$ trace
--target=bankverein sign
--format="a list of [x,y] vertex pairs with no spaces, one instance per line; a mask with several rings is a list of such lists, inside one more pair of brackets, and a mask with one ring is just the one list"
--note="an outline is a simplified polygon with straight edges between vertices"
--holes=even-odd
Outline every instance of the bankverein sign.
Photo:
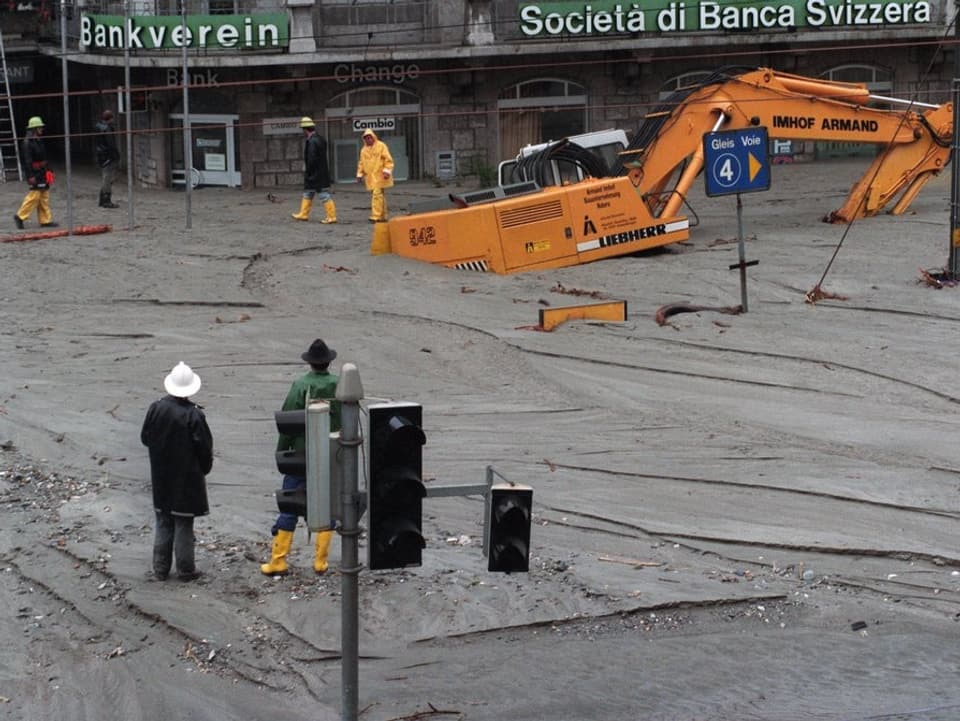
[[929,0],[783,0],[779,2],[740,0],[687,0],[631,2],[597,0],[593,2],[567,2],[521,3],[519,7],[520,30],[526,36],[587,36],[660,32],[707,31],[760,31],[796,28],[875,27],[929,24],[934,16]]
[[138,16],[132,17],[84,14],[81,19],[80,46],[91,50],[157,50],[187,47],[195,48],[232,50],[241,49],[278,49],[290,45],[287,13],[264,13],[248,15],[189,15],[184,19],[180,16]]

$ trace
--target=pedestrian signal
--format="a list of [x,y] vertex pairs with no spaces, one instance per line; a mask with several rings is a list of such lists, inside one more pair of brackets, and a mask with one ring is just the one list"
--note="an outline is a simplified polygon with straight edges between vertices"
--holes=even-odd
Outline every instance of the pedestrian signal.
[[282,474],[305,479],[305,487],[276,490],[276,496],[279,512],[293,514],[305,518],[308,528],[313,531],[332,528],[331,486],[332,446],[335,442],[330,435],[329,403],[311,400],[306,410],[275,411],[275,422],[284,444],[292,447],[275,452],[276,467]]

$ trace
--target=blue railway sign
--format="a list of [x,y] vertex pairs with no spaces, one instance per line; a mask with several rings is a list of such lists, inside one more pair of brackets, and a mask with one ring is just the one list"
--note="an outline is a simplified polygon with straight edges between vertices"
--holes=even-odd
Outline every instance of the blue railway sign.
[[707,133],[703,135],[704,158],[704,168],[706,183],[706,193],[709,197],[733,194],[768,190],[770,186],[770,169],[768,159],[768,135],[765,126],[746,129]]

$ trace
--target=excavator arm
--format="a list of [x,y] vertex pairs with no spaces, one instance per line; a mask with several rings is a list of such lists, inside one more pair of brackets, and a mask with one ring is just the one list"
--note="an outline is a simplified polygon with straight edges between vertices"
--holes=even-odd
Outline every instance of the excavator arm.
[[[892,203],[891,214],[903,214],[925,183],[943,169],[949,161],[952,136],[952,104],[924,105],[871,95],[865,85],[812,79],[764,69],[737,73],[719,72],[695,87],[681,90],[647,117],[630,146],[624,153],[623,170],[642,191],[653,217],[673,217],[680,212],[688,194],[703,167],[703,135],[708,132],[766,126],[769,138],[869,143],[879,146],[878,156],[850,192],[844,205],[824,218],[831,222],[846,222],[876,214]],[[899,108],[871,107],[871,102],[906,106]]]

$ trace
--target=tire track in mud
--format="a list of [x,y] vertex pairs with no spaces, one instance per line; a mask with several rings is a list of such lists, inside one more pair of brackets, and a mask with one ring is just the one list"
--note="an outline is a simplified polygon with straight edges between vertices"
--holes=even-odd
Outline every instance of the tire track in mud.
[[[886,381],[924,392],[947,402],[956,404],[960,404],[960,398],[900,377],[837,361],[816,358],[791,354],[784,354],[768,351],[746,350],[680,340],[657,338],[643,338],[644,342],[659,342],[684,346],[714,352],[791,361],[831,368],[840,368],[861,375]],[[735,378],[723,379],[738,382]],[[796,390],[805,390],[800,387]]]
[[[321,648],[280,622],[249,611],[243,604],[237,604],[235,593],[218,599],[218,592],[201,581],[188,584],[169,580],[173,593],[207,594],[235,608],[236,632],[242,636],[240,643],[218,644],[183,628],[160,612],[146,608],[130,596],[134,591],[143,592],[144,587],[125,584],[101,564],[55,545],[33,544],[28,551],[20,550],[18,561],[6,553],[0,559],[23,585],[42,591],[59,606],[58,614],[70,613],[76,620],[68,628],[84,627],[83,644],[90,649],[86,652],[104,659],[152,651],[192,662],[198,671],[240,681],[275,691],[289,688],[291,678],[317,702],[322,701],[312,679],[324,680],[317,664],[339,663],[340,651]],[[73,570],[67,577],[61,574],[65,556]],[[144,586],[161,583],[145,579]]]
[[839,494],[800,488],[787,488],[766,484],[750,483],[721,479],[624,471],[551,462],[552,467],[611,476],[664,481],[669,481],[763,491],[767,492],[827,499],[832,501],[847,502],[906,512],[926,514],[956,519],[960,519],[960,511],[912,506],[863,498],[856,498]]
[[[79,647],[80,654],[106,659],[150,652],[192,662],[199,671],[279,691],[289,686],[289,677],[294,677],[315,700],[320,700],[305,672],[289,662],[296,659],[308,668],[317,663],[339,659],[339,654],[320,648],[280,623],[250,611],[248,606],[237,603],[237,589],[226,587],[222,595],[202,580],[191,584],[169,580],[163,593],[171,596],[206,591],[215,600],[236,610],[230,616],[243,643],[218,645],[172,621],[161,612],[144,606],[142,601],[162,584],[145,578],[142,584],[125,582],[109,569],[112,554],[95,550],[93,557],[79,549],[103,528],[91,529],[84,523],[66,528],[60,519],[58,507],[75,495],[99,494],[110,487],[84,481],[82,476],[50,475],[16,457],[20,465],[1,474],[12,485],[0,488],[0,507],[7,519],[6,531],[0,531],[0,562],[15,581],[4,586],[29,599],[47,599],[30,603],[47,609],[36,621],[48,636],[50,632]],[[261,591],[254,588],[250,606],[258,604]],[[160,598],[157,609],[172,601]],[[68,537],[77,537],[78,542],[68,545]]]
[[[793,577],[794,565],[779,570],[776,563],[756,559],[771,557],[773,551],[783,550],[801,552],[808,551],[822,556],[871,557],[886,559],[912,567],[918,562],[929,563],[931,567],[960,566],[960,560],[931,555],[891,550],[836,548],[755,542],[693,534],[664,533],[635,524],[567,508],[542,505],[545,510],[563,514],[563,518],[540,518],[552,524],[590,533],[599,533],[632,540],[642,535],[701,557],[708,556],[737,567],[755,567],[766,573],[783,577]],[[898,573],[890,573],[884,578],[873,578],[857,574],[832,574],[828,576],[805,582],[798,575],[794,582],[809,590],[824,588],[834,590],[847,589],[854,592],[864,592],[883,600],[908,604],[914,607],[928,610],[932,608],[946,615],[960,619],[960,588],[949,588],[944,584],[925,585],[897,579]],[[704,608],[753,602],[749,599],[726,599],[721,601],[667,602],[657,607],[639,606],[633,612],[668,608]],[[740,555],[722,553],[723,547],[766,549],[770,551],[747,561]],[[607,524],[608,528],[591,525],[589,521]],[[583,518],[583,523],[572,522],[571,518]],[[634,532],[619,531],[618,526]]]
[[[753,484],[734,481],[612,470],[571,465],[551,462],[553,467],[604,476],[724,488],[749,492],[758,491],[776,496],[802,498],[808,501],[824,500],[831,504],[829,511],[823,511],[824,515],[833,515],[837,517],[860,518],[866,515],[860,508],[896,512],[899,518],[913,516],[915,526],[930,527],[923,519],[948,522],[960,519],[960,512],[950,510],[904,505],[890,502],[857,498],[814,490],[785,488],[763,484]],[[877,548],[860,545],[833,546],[822,543],[791,543],[769,539],[755,539],[690,532],[666,531],[617,518],[559,505],[542,505],[541,507],[568,517],[577,517],[606,524],[614,528],[629,529],[666,542],[682,541],[691,548],[702,550],[693,545],[696,541],[802,552],[823,553],[839,556],[869,556],[889,558],[899,561],[921,561],[946,566],[960,566],[960,556],[950,556],[944,553],[927,553],[919,550],[893,547]],[[837,511],[837,504],[849,506],[852,510]],[[899,519],[897,525],[909,525]],[[565,523],[552,519],[550,523]]]
[[[692,377],[752,386],[766,387],[856,398],[858,394],[797,385],[760,381],[719,374],[703,374],[613,360],[587,357],[582,355],[531,348],[517,341],[507,340],[493,332],[469,324],[419,315],[378,310],[369,313],[382,317],[390,317],[467,330],[497,341],[526,355],[545,357],[582,362],[600,366],[650,372],[681,377]],[[860,375],[885,381],[923,392],[953,404],[960,404],[960,397],[896,376],[837,361],[805,356],[764,351],[733,348],[710,344],[651,336],[629,336],[615,332],[619,329],[614,326],[603,326],[617,337],[638,342],[681,346],[718,353],[796,362],[807,365],[841,369]],[[920,315],[936,320],[940,316]],[[594,323],[593,328],[602,327]]]

